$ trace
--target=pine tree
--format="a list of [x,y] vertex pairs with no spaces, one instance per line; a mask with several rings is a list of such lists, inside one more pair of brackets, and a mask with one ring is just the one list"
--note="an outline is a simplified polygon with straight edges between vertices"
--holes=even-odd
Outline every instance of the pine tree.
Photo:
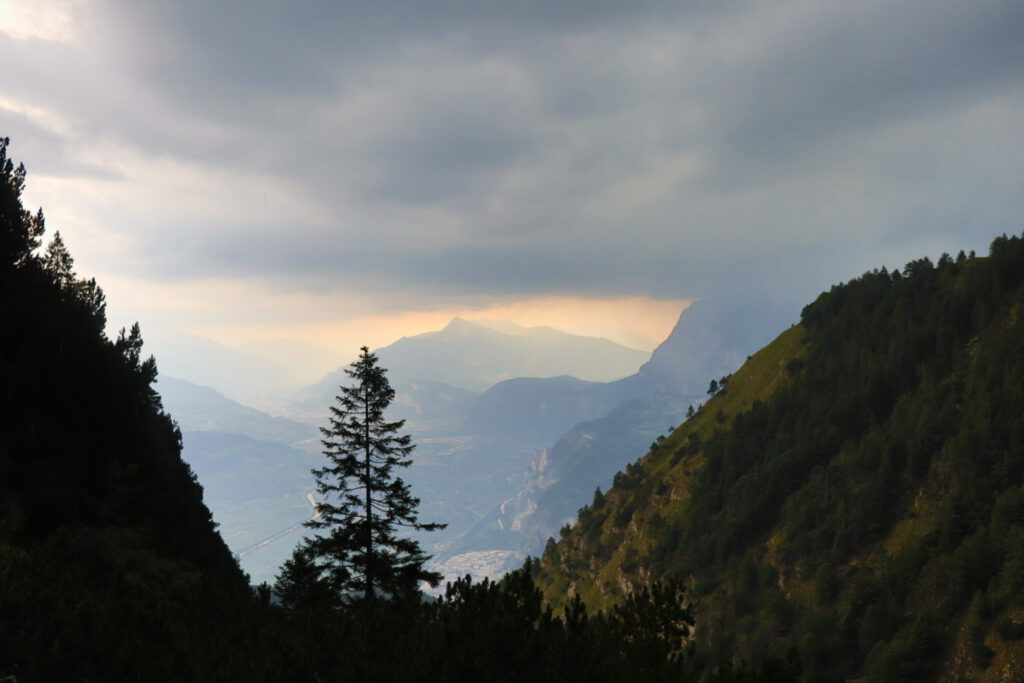
[[45,254],[41,260],[42,267],[51,277],[54,283],[62,290],[71,290],[77,281],[76,275],[73,268],[74,260],[64,243],[59,231],[57,231],[47,248]]
[[5,275],[10,267],[24,265],[31,257],[33,250],[39,246],[44,227],[44,222],[41,210],[34,216],[25,209],[21,202],[21,194],[24,189],[26,172],[23,163],[16,167],[8,155],[9,138],[0,137],[0,275]]
[[323,578],[324,569],[316,563],[309,544],[300,544],[294,551],[292,557],[284,563],[276,579],[273,589],[285,610],[318,610],[329,609],[337,605],[338,596],[331,588],[330,583]]
[[420,500],[412,496],[409,485],[396,475],[395,469],[409,467],[414,446],[409,435],[399,435],[405,420],[388,422],[383,414],[396,395],[377,359],[364,345],[359,358],[345,371],[354,382],[349,386],[342,386],[337,405],[331,407],[330,427],[322,428],[324,453],[330,464],[313,471],[321,501],[316,518],[307,522],[307,526],[329,532],[310,541],[310,551],[323,565],[328,580],[338,593],[348,598],[360,594],[370,601],[381,595],[395,597],[415,593],[421,580],[436,586],[441,576],[422,567],[428,559],[415,540],[398,535],[401,529],[428,531],[444,528],[445,524],[419,523],[417,510]]

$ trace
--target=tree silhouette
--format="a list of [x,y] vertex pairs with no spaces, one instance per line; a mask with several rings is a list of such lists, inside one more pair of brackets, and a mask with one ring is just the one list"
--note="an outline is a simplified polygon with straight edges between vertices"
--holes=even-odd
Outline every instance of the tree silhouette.
[[0,140],[0,265],[6,271],[10,266],[22,265],[31,258],[32,251],[40,245],[40,239],[44,230],[44,222],[41,209],[34,217],[21,204],[21,194],[24,188],[26,172],[23,163],[16,167],[8,155],[9,138],[3,136]]
[[41,260],[42,267],[50,276],[53,282],[62,290],[68,290],[72,289],[77,280],[73,267],[74,261],[64,243],[59,231],[57,231],[47,248],[44,256]]
[[330,464],[313,470],[321,500],[318,517],[306,523],[309,527],[329,532],[310,541],[310,553],[321,561],[328,583],[345,598],[361,594],[369,601],[381,594],[393,597],[415,593],[421,580],[436,586],[442,576],[422,568],[427,558],[415,540],[397,535],[402,528],[428,531],[444,528],[445,524],[419,523],[417,509],[420,500],[412,496],[409,485],[396,475],[395,468],[411,466],[410,455],[414,448],[409,435],[399,435],[405,420],[388,422],[383,414],[396,395],[377,359],[364,345],[359,357],[345,372],[354,380],[350,386],[342,386],[337,405],[331,407],[330,427],[322,428],[324,452]]
[[276,579],[274,589],[283,607],[288,610],[325,610],[337,606],[338,596],[323,578],[323,568],[317,565],[309,544],[300,544],[294,551],[292,557],[284,563]]

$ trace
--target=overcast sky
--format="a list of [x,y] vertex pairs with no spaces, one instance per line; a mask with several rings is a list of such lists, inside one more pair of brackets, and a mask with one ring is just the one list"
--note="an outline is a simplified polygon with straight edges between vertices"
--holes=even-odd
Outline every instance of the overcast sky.
[[425,1],[0,0],[0,134],[12,137],[12,155],[29,168],[27,203],[41,207],[69,244],[80,274],[97,278],[109,296],[112,323],[175,327],[233,343],[288,338],[339,348],[439,327],[453,313],[487,316],[518,311],[520,323],[561,321],[563,327],[599,332],[598,317],[636,332],[635,346],[661,341],[686,300],[716,296],[769,298],[795,311],[824,288],[872,268],[962,249],[984,251],[992,237],[1024,229],[1024,4],[1020,0],[824,1]]

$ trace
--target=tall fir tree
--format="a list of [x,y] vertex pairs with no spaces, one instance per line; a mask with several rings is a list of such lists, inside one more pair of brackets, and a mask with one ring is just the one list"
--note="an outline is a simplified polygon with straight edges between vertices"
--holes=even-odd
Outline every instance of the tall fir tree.
[[307,526],[328,532],[310,540],[309,550],[322,566],[328,583],[345,598],[361,595],[368,601],[381,596],[398,597],[415,593],[422,580],[436,586],[441,575],[423,569],[428,558],[415,540],[398,535],[402,529],[427,531],[445,528],[445,524],[418,522],[418,500],[411,493],[409,485],[397,475],[396,469],[410,466],[414,446],[409,435],[400,433],[406,421],[387,421],[384,412],[396,396],[376,356],[363,346],[359,358],[345,371],[354,382],[349,386],[341,386],[336,405],[331,407],[330,427],[322,427],[324,453],[329,462],[327,466],[313,470],[321,500],[317,517],[307,522]]

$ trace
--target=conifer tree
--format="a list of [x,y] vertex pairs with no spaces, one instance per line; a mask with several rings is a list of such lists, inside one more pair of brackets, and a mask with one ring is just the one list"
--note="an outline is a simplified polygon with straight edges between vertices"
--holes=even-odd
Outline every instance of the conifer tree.
[[324,453],[330,464],[313,471],[322,503],[318,505],[319,516],[307,522],[307,526],[329,532],[310,541],[310,551],[322,564],[328,582],[343,596],[350,598],[359,594],[370,601],[381,595],[395,597],[415,593],[421,580],[436,586],[441,576],[422,567],[428,558],[415,540],[398,535],[401,529],[429,531],[444,528],[444,524],[418,522],[419,499],[412,496],[409,485],[398,476],[395,469],[409,467],[414,446],[409,435],[399,433],[406,421],[388,421],[383,414],[396,395],[377,359],[364,345],[359,358],[345,371],[354,382],[349,386],[342,386],[337,405],[331,407],[330,426],[322,428]]
[[317,565],[309,544],[300,544],[294,551],[292,557],[284,563],[274,585],[274,590],[284,608],[288,610],[316,610],[329,609],[337,605],[338,597],[329,584],[323,577],[323,568]]
[[44,222],[41,209],[34,217],[21,204],[21,194],[24,189],[26,172],[23,163],[16,167],[8,155],[9,138],[0,136],[0,274],[5,274],[10,267],[24,265],[31,257],[32,251],[40,245],[40,239],[44,229]]
[[76,282],[77,278],[73,268],[74,260],[67,249],[58,230],[47,248],[45,254],[41,260],[42,267],[50,276],[55,284],[62,290],[70,290]]

